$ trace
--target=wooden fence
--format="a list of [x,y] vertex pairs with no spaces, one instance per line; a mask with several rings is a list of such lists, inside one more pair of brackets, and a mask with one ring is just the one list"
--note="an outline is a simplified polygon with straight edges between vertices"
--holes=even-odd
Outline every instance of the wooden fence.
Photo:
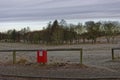
[[45,50],[49,52],[50,51],[80,51],[80,64],[83,64],[83,49],[81,48],[64,48],[66,49],[60,48],[62,49],[58,48],[60,49],[28,49],[30,50],[26,49],[16,49],[4,50],[0,50],[0,52],[13,52],[13,64],[17,63],[16,62],[16,52],[34,52],[37,51],[35,52]]

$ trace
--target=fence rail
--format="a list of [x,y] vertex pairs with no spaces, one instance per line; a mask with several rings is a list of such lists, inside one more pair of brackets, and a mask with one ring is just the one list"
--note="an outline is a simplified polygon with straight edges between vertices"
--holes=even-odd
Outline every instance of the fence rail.
[[16,62],[16,52],[34,52],[37,51],[35,52],[44,50],[49,51],[80,51],[80,64],[83,64],[83,49],[81,48],[68,48],[62,49],[64,48],[61,48],[57,49],[14,49],[4,50],[0,50],[0,52],[13,52],[13,64],[17,63]]

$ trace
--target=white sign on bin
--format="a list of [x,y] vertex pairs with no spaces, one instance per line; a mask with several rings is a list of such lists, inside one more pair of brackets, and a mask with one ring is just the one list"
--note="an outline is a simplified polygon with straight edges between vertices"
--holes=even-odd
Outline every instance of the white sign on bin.
[[43,53],[38,54],[41,56],[43,56]]

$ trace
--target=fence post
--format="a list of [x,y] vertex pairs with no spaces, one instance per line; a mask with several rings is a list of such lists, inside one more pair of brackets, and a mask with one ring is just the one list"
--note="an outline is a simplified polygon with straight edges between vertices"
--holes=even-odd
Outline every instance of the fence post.
[[13,64],[17,63],[16,62],[16,51],[13,51]]
[[80,49],[80,64],[83,64],[83,51],[84,50]]
[[112,60],[114,60],[114,49],[112,49]]

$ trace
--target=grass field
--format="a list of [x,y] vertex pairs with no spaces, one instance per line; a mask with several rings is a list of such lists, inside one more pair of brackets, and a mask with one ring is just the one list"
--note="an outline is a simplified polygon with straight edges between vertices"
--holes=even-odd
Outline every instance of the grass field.
[[[83,48],[83,64],[89,66],[99,68],[99,70],[94,73],[94,74],[98,74],[96,72],[102,72],[106,74],[109,74],[110,71],[110,74],[114,76],[114,72],[115,73],[119,75],[120,73],[120,59],[118,59],[112,60],[111,52],[111,48],[120,47],[120,44],[86,44],[72,45],[68,45],[52,46],[39,45],[29,44],[13,43],[0,43],[0,50],[7,49],[47,49],[64,48]],[[60,63],[68,63],[66,64],[71,63],[69,64],[74,63],[79,63],[80,59],[80,52],[78,51],[54,51],[52,52],[48,52],[48,64],[55,63],[53,64]],[[37,63],[36,60],[36,52],[17,52],[17,62],[22,63],[22,62],[26,64],[30,64],[30,63],[32,64]],[[0,54],[0,63],[3,64],[12,64],[12,53],[6,52],[8,53],[2,52]],[[118,51],[115,51],[115,56],[117,59],[120,55],[119,49]],[[92,69],[94,70],[93,67]]]

